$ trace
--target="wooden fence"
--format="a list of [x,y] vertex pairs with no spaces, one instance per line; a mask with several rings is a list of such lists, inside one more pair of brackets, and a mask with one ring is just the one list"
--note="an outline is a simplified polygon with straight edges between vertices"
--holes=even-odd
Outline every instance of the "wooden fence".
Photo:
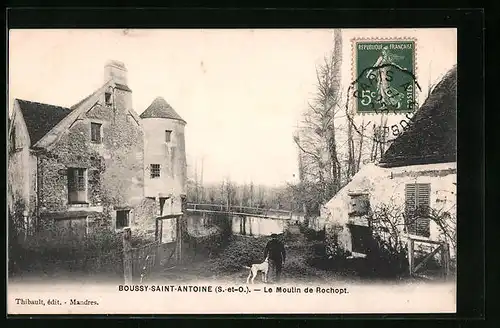
[[158,249],[160,245],[160,241],[156,241],[149,244],[132,249],[132,273],[133,277],[140,277],[140,283],[142,283],[145,277],[151,273],[158,263],[157,259],[158,255]]
[[[419,271],[421,271],[425,266],[436,254],[440,253],[443,275],[445,279],[450,276],[450,254],[449,245],[444,242],[435,241],[409,236],[408,239],[408,252],[409,272],[411,276],[419,276]],[[428,254],[417,264],[415,260],[415,242],[419,242],[433,246],[437,247]]]
[[[131,232],[130,228],[123,228],[123,261],[124,279],[125,283],[139,282],[142,283],[147,276],[151,274],[153,270],[159,266],[163,260],[170,261],[175,254],[174,260],[178,263],[182,261],[182,248],[183,238],[182,225],[181,221],[184,213],[177,213],[163,216],[156,218],[155,241],[135,248],[131,247]],[[163,224],[167,220],[175,220],[175,224],[173,228],[175,231],[175,240],[166,243],[163,239]],[[174,245],[169,255],[164,253],[168,245]]]
[[158,240],[148,244],[135,248],[131,248],[131,232],[130,228],[125,228],[123,231],[123,256],[124,260],[123,264],[124,270],[124,278],[125,284],[139,281],[141,284],[147,275],[151,273],[159,262],[157,258],[160,241]]

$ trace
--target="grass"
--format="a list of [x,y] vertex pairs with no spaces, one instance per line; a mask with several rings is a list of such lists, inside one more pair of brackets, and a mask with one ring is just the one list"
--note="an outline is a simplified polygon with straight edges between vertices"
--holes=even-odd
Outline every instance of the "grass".
[[[156,281],[172,281],[183,282],[205,280],[218,280],[227,282],[244,283],[249,271],[243,266],[249,266],[254,263],[262,262],[264,258],[264,250],[269,237],[257,237],[237,236],[233,235],[224,249],[220,252],[216,258],[208,259],[203,259],[165,268],[160,272],[151,276],[150,279]],[[319,248],[317,240],[309,240],[301,232],[292,234],[286,233],[284,237],[287,254],[282,276],[284,282],[325,282],[339,280],[356,279],[354,275],[340,274],[334,270],[330,270],[319,268],[311,264],[317,253]]]

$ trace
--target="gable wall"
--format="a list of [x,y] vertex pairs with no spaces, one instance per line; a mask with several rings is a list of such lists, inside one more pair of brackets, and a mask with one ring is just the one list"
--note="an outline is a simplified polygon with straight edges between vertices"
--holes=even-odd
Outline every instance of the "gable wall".
[[[12,210],[15,203],[20,201],[24,203],[27,208],[30,206],[30,175],[31,171],[30,162],[30,154],[29,150],[30,144],[30,139],[20,111],[17,105],[14,105],[14,108],[11,125],[9,130],[8,149],[9,154],[8,159],[8,185],[9,209]],[[16,149],[11,150],[11,142],[12,138],[15,138]],[[15,127],[15,136],[13,133]]]
[[[103,99],[96,104],[88,111],[80,116],[60,138],[51,150],[41,157],[40,164],[41,209],[46,212],[89,211],[90,226],[101,225],[108,227],[114,227],[114,221],[116,217],[115,207],[122,207],[131,209],[130,221],[135,222],[141,219],[134,216],[135,210],[141,203],[143,199],[143,133],[142,128],[130,115],[128,106],[131,95],[128,91],[115,90],[115,107],[110,107],[103,105]],[[84,206],[68,204],[68,188],[67,167],[79,167],[87,169],[88,185],[88,205]],[[103,144],[96,144],[91,142],[90,122],[102,123]]]

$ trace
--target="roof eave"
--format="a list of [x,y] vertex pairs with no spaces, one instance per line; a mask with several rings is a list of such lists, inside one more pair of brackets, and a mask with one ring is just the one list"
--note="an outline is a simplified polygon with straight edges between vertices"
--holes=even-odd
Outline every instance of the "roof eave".
[[[85,101],[75,108],[65,117],[48,132],[33,145],[33,147],[49,149],[60,137],[62,131],[65,131],[64,126],[68,125],[68,122],[72,122],[77,119],[84,110],[87,110],[90,105],[95,103],[99,97],[103,94],[112,81],[112,79],[103,85],[98,89],[89,97]],[[49,136],[53,136],[53,139],[49,138]]]
[[417,165],[435,164],[442,163],[456,162],[457,160],[456,154],[447,154],[445,155],[434,156],[418,157],[403,157],[379,162],[378,165],[383,168],[389,168],[406,166]]
[[178,121],[184,123],[182,124],[187,124],[187,123],[184,119],[180,118],[162,117],[155,117],[149,116],[145,117],[141,116],[142,114],[139,117],[142,119],[140,120],[153,119],[165,119]]
[[[16,119],[20,119],[21,124],[24,131],[28,139],[28,144],[32,147],[31,137],[25,120],[24,116],[20,107],[19,101],[20,100],[16,98],[13,103],[14,109],[12,114],[12,118],[11,127],[9,127],[9,136],[13,125],[14,124]],[[18,118],[15,116],[19,115],[20,117]]]

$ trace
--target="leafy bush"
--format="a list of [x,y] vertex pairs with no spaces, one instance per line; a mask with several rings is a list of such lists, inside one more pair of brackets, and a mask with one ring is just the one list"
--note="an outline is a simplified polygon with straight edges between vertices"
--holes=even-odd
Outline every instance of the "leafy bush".
[[325,238],[325,230],[323,229],[319,231],[317,231],[308,227],[304,225],[300,225],[300,232],[305,236],[307,240],[312,241],[323,241]]
[[53,272],[63,270],[74,272],[89,273],[115,272],[122,275],[123,248],[121,235],[108,230],[99,230],[85,237],[73,236],[65,229],[58,228],[48,222],[45,227],[44,231],[29,239],[21,245],[20,253],[22,258],[19,264],[21,271],[36,271]]
[[186,233],[186,241],[195,254],[194,255],[201,254],[209,258],[217,256],[224,246],[226,242],[223,235],[220,230],[216,227],[207,228],[207,234],[202,236],[192,236]]
[[334,247],[329,252],[326,245],[323,241],[312,245],[311,249],[307,255],[307,263],[311,266],[319,269],[338,272],[344,272],[349,271],[350,267],[347,257],[351,254],[340,247]]
[[296,278],[296,279],[302,277],[306,280],[310,280],[312,277],[316,277],[318,275],[316,270],[309,265],[306,258],[293,258],[286,261],[283,269],[287,276],[292,276]]
[[219,255],[218,257],[210,261],[210,270],[218,273],[222,272],[231,273],[240,271],[245,266],[249,266],[255,263],[261,263],[264,259],[264,252],[267,241],[267,238],[261,238],[238,236],[232,236],[228,245]]
[[382,239],[375,235],[374,238],[374,247],[370,247],[370,250],[367,255],[366,262],[365,260],[366,266],[363,266],[360,273],[366,275],[380,277],[400,277],[408,274],[407,250],[404,246],[396,247],[392,247],[386,240]]
[[23,212],[25,208],[25,205],[23,201],[17,200],[14,204],[13,208],[8,210],[8,263],[9,261],[8,267],[9,275],[19,270],[19,265],[22,258],[22,252],[20,244],[20,240],[21,236],[24,231],[24,221]]
[[232,234],[231,227],[231,220],[225,215],[218,215],[209,217],[208,221],[203,224],[203,233],[199,234],[193,234],[189,232],[188,227],[186,222],[182,227],[184,236],[184,240],[187,244],[189,249],[193,252],[193,260],[198,255],[202,255],[211,258],[218,255],[229,242]]

